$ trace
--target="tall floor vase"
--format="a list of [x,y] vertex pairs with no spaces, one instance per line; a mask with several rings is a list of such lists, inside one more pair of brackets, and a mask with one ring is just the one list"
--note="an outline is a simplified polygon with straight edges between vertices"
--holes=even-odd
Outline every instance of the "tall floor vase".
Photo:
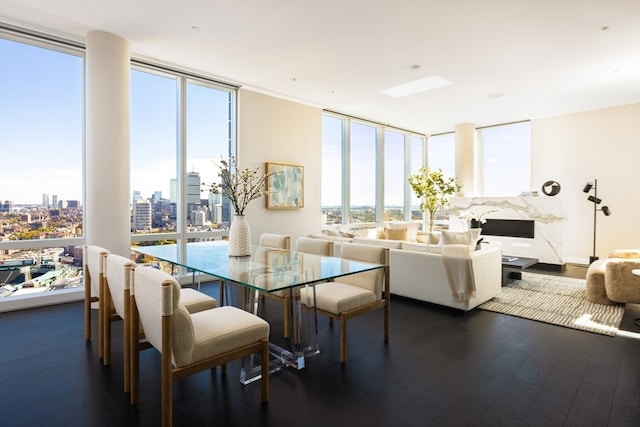
[[229,256],[238,257],[251,255],[252,248],[250,226],[244,215],[234,215],[234,217],[229,230],[229,248],[228,252]]

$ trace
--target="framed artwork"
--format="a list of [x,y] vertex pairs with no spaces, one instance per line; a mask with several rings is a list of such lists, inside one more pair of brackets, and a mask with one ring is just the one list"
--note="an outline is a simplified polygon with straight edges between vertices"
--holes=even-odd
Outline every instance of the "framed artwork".
[[265,197],[267,209],[299,209],[304,207],[304,167],[300,165],[266,162],[267,184],[267,193]]

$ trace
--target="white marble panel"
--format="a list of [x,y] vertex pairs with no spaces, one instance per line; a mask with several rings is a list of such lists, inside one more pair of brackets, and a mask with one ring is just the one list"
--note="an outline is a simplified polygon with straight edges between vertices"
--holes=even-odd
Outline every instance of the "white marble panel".
[[449,216],[453,216],[474,218],[513,219],[531,220],[535,221],[534,230],[535,235],[534,239],[498,236],[486,236],[484,240],[491,243],[497,243],[501,245],[503,254],[526,257],[537,258],[539,262],[553,264],[564,264],[564,238],[565,202],[562,197],[532,196],[517,196],[513,197],[456,197],[450,199]]

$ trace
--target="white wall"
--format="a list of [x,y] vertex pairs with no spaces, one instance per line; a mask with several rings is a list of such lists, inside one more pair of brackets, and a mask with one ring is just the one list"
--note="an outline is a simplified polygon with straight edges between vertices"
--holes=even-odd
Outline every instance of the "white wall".
[[616,248],[640,248],[640,104],[624,106],[547,118],[532,121],[532,187],[540,191],[542,184],[551,179],[558,181],[562,187],[560,195],[567,199],[567,220],[565,224],[565,250],[568,262],[587,264],[593,249],[593,204],[585,199],[589,196],[581,191],[586,182],[598,179],[598,195],[611,210],[613,215],[606,217],[601,212],[597,212],[597,236],[596,255],[602,258]]
[[239,156],[241,167],[259,167],[264,170],[266,162],[279,162],[304,166],[304,208],[289,210],[276,210],[266,209],[264,199],[255,200],[248,207],[245,213],[250,224],[253,243],[257,243],[261,233],[266,232],[291,235],[292,239],[292,247],[297,237],[320,231],[321,223],[321,149],[322,109],[308,106],[242,89],[238,93],[238,126]]

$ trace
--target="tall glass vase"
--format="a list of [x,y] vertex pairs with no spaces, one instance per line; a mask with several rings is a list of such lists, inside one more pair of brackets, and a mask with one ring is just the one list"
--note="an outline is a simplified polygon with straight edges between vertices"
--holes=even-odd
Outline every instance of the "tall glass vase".
[[229,256],[238,257],[251,255],[252,248],[250,226],[244,215],[234,215],[234,217],[229,230],[229,248],[228,252]]

